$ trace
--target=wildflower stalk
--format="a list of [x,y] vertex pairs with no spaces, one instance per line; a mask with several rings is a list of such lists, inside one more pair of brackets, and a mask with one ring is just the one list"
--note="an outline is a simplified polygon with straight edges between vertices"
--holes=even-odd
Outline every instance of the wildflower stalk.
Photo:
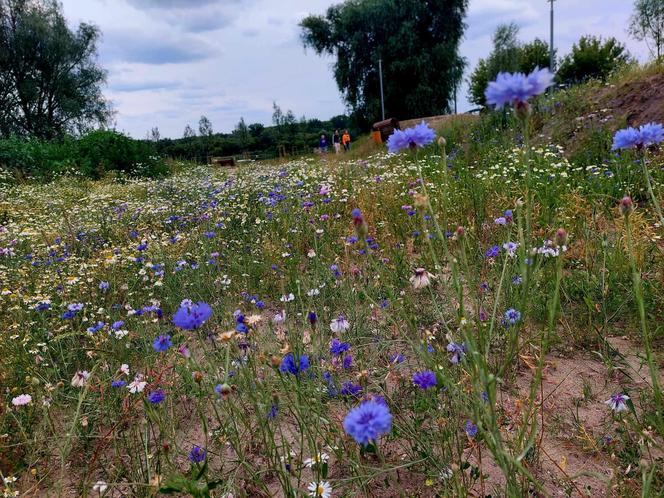
[[497,291],[494,300],[488,335],[485,342],[484,347],[484,354],[488,361],[489,350],[491,342],[493,335],[494,325],[495,325],[498,306],[506,273],[509,257],[505,255],[503,265]]
[[[425,197],[425,204],[426,210],[431,216],[436,231],[436,235],[441,241],[446,259],[449,263],[451,269],[453,282],[456,290],[459,303],[459,315],[464,316],[464,308],[463,289],[458,272],[457,263],[456,258],[451,255],[447,242],[438,222],[437,217],[433,209],[426,184],[419,161],[416,159],[419,179],[421,181],[423,193]],[[442,168],[447,169],[445,148],[442,146]],[[440,267],[437,271],[443,271]]]
[[637,267],[631,228],[629,210],[624,211],[625,228],[629,259],[632,275],[632,280],[638,311],[644,345],[653,391],[656,410],[656,414],[655,418],[658,422],[658,428],[660,435],[664,436],[664,424],[662,421],[662,396],[661,389],[659,384],[657,366],[652,350],[650,336],[646,320],[645,306],[640,272]]
[[658,200],[654,192],[647,165],[647,153],[645,150],[641,158],[641,163],[643,172],[646,182],[647,188],[657,214],[659,218],[660,228],[664,229],[664,215]]

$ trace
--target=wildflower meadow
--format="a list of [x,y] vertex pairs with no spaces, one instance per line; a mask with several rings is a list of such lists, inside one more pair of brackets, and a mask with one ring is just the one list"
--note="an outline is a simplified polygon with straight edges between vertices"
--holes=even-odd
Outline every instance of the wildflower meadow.
[[485,91],[492,112],[476,119],[452,121],[436,130],[425,123],[393,133],[386,146],[364,146],[351,154],[311,156],[226,169],[175,163],[172,175],[156,180],[118,176],[94,180],[67,175],[46,184],[0,182],[0,462],[3,496],[391,497],[496,496],[660,496],[664,491],[664,378],[661,358],[664,341],[664,155],[664,130],[659,122],[604,122],[602,139],[583,145],[595,155],[585,160],[566,154],[573,141],[555,142],[542,130],[568,109],[569,92],[548,92],[553,77],[546,69],[527,74],[501,74]]

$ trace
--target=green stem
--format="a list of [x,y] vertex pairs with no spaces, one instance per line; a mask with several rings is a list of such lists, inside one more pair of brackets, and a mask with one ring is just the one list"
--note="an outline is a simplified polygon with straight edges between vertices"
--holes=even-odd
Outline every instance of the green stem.
[[648,155],[644,151],[641,161],[643,173],[645,177],[647,188],[652,201],[658,216],[659,217],[660,227],[664,229],[664,216],[657,198],[654,192],[647,166],[646,155]]

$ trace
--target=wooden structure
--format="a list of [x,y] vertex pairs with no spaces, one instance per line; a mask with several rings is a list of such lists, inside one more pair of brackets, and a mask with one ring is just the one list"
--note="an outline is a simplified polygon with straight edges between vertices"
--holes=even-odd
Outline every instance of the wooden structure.
[[213,166],[235,166],[235,161],[234,157],[230,156],[225,156],[227,157],[211,157],[210,160],[210,164]]
[[395,130],[400,129],[400,124],[398,120],[394,118],[390,118],[385,120],[374,123],[372,129],[372,135],[374,142],[378,144],[386,142],[389,137]]

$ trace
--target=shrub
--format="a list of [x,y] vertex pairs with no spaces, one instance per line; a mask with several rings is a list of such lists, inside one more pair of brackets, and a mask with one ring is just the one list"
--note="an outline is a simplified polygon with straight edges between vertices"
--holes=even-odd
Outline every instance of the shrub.
[[109,171],[118,171],[129,175],[144,176],[156,176],[165,173],[165,167],[159,159],[152,143],[145,141],[138,141],[112,130],[98,130],[90,133],[77,141],[78,162],[79,170],[87,176],[98,177]]
[[49,180],[60,174],[71,172],[76,172],[88,177],[98,178],[111,171],[116,171],[131,176],[142,176],[153,177],[165,174],[168,170],[167,166],[158,156],[151,143],[135,140],[115,131],[94,131],[77,140],[69,138],[62,141],[49,142],[37,139],[26,139],[11,137],[0,141],[0,168],[10,171],[16,179],[34,178],[41,180]]
[[604,41],[600,38],[592,36],[582,36],[578,43],[573,45],[571,53],[564,57],[557,74],[558,80],[565,83],[578,83],[590,79],[604,80],[613,72],[628,63],[630,59],[629,53],[625,46],[612,37]]

